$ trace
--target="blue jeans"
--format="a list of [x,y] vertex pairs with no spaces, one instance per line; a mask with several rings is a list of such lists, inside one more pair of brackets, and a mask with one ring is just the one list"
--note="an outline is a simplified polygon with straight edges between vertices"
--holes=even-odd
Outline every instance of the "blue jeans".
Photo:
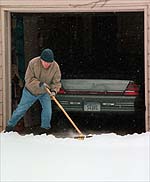
[[43,94],[36,96],[32,94],[25,88],[23,90],[22,96],[20,102],[17,107],[15,111],[14,111],[10,120],[9,120],[7,125],[13,127],[14,127],[25,114],[28,109],[38,100],[40,101],[42,107],[41,120],[41,127],[44,128],[51,128],[51,123],[50,125],[52,113],[51,99],[48,93]]

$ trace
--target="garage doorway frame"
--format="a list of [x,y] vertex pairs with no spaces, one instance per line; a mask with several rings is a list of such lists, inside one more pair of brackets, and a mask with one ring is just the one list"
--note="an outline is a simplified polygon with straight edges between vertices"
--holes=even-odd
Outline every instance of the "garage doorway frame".
[[3,127],[4,129],[6,125],[6,121],[11,117],[11,63],[11,13],[53,13],[74,12],[105,12],[144,12],[144,63],[145,71],[144,69],[145,75],[144,73],[145,79],[145,104],[146,108],[145,117],[145,131],[148,131],[149,127],[149,123],[148,119],[150,114],[149,107],[148,109],[149,105],[148,85],[148,32],[148,7],[147,5],[143,6],[144,5],[137,6],[129,4],[130,5],[124,7],[123,5],[118,7],[119,6],[106,6],[108,7],[102,6],[96,6],[93,8],[85,6],[71,6],[65,5],[61,7],[60,5],[52,7],[41,7],[33,5],[33,7],[27,7],[19,8],[21,7],[5,8],[1,8],[2,30],[2,55],[3,63],[2,61],[3,71],[3,123]]

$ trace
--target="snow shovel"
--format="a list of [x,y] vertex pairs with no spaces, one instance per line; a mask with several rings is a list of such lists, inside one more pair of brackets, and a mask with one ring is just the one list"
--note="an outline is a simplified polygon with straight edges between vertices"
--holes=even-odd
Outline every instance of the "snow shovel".
[[73,138],[80,139],[83,140],[81,139],[92,137],[92,135],[84,135],[79,129],[70,117],[67,113],[62,106],[55,97],[56,96],[52,96],[51,93],[51,92],[48,87],[45,86],[45,88],[47,92],[50,96],[52,99],[52,100],[56,101],[55,102],[65,115],[76,130],[77,131],[79,135]]

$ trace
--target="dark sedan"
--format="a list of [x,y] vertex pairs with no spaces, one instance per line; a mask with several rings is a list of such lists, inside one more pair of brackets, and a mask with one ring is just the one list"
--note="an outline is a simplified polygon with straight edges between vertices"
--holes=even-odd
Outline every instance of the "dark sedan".
[[131,112],[130,113],[135,111],[135,102],[136,100],[139,96],[139,85],[138,85],[131,80],[126,80],[94,79],[63,79],[62,82],[62,88],[59,93],[58,92],[57,98],[66,111],[79,112],[113,112],[120,113],[120,112],[127,113]]

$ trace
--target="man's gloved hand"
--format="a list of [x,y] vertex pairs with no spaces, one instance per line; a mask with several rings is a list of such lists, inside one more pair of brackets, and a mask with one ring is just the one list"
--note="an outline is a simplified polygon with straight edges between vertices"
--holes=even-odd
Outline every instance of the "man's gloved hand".
[[51,96],[56,96],[56,93],[53,89],[51,92]]
[[46,87],[50,89],[49,85],[43,82],[41,82],[39,83],[39,87],[41,87],[42,89],[46,89],[44,88]]

